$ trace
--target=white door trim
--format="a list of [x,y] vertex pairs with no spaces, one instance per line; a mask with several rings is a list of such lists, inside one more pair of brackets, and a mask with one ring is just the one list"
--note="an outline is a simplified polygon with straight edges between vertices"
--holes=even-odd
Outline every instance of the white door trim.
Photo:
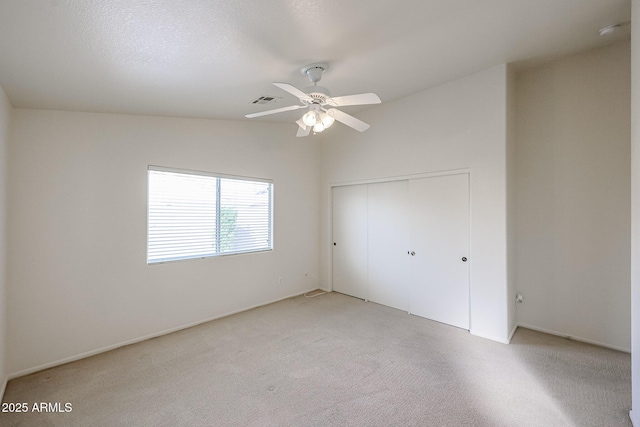
[[436,177],[441,176],[463,174],[471,174],[471,168],[460,168],[462,169],[457,169],[438,171],[421,173],[417,174],[395,176],[375,178],[359,180],[331,183],[330,188],[343,186],[378,183],[425,178]]

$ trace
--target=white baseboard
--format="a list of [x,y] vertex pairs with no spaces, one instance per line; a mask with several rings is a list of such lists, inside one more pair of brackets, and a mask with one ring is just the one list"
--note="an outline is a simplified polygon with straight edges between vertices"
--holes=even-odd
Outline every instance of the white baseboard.
[[470,332],[470,334],[478,337],[491,340],[497,342],[505,344],[509,344],[509,339],[506,339],[506,337],[502,337],[490,335],[479,333],[472,329],[468,332]]
[[518,324],[516,324],[513,328],[510,334],[509,333],[508,342],[510,343],[518,327]]
[[315,287],[314,288],[283,297],[250,306],[230,312],[180,326],[118,343],[68,357],[52,362],[25,369],[9,374],[7,379],[5,379],[5,387],[8,380],[31,374],[37,372],[57,366],[83,359],[89,357],[125,346],[148,340],[149,339],[158,337],[189,328],[205,323],[232,315],[277,302],[304,294],[319,288]]
[[547,329],[521,323],[519,322],[517,326],[524,328],[557,336],[573,340],[603,347],[627,353],[631,353],[631,349],[617,346],[581,337],[565,333]]

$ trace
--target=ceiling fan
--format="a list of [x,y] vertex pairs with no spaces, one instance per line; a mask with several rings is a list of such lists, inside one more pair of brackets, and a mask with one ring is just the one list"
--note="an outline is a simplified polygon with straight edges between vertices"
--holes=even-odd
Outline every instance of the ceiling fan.
[[301,118],[296,121],[299,127],[296,136],[301,137],[308,136],[312,130],[316,133],[321,132],[332,125],[336,120],[358,131],[362,132],[368,129],[370,125],[334,107],[358,105],[378,104],[382,102],[376,94],[370,93],[335,97],[331,97],[328,89],[317,85],[328,66],[326,63],[314,63],[301,69],[302,74],[307,76],[313,85],[303,91],[287,83],[272,83],[277,87],[295,96],[300,100],[301,104],[284,107],[246,115],[247,118],[252,118],[305,108],[308,110]]

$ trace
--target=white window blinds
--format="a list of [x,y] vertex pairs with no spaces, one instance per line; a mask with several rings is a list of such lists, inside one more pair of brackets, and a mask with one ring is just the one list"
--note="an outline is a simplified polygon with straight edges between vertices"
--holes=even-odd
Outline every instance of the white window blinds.
[[218,176],[196,172],[173,170],[149,166],[148,175],[148,241],[147,264],[179,260],[268,250],[272,249],[273,224],[272,217],[273,184],[268,181]]

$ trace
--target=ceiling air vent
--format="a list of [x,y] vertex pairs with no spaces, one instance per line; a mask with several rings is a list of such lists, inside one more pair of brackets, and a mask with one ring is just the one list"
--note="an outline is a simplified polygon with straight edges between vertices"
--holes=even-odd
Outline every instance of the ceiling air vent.
[[279,97],[265,96],[260,96],[260,97],[251,102],[251,104],[269,104],[277,102],[278,98]]

